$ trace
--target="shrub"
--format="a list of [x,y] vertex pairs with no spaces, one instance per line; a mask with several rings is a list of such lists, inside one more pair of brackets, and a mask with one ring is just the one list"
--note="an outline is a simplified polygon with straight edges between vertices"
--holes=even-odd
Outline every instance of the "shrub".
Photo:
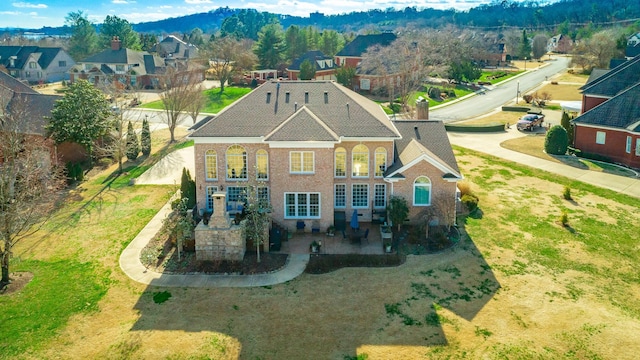
[[461,196],[461,197],[468,194],[472,194],[471,185],[468,181],[462,181],[457,184],[458,189],[460,190]]
[[395,113],[400,113],[401,111],[401,105],[396,103],[391,103],[389,106],[390,109]]
[[143,121],[141,136],[141,150],[143,155],[145,156],[149,156],[151,152],[151,134],[148,120],[145,118]]
[[567,225],[568,227],[568,214],[566,210],[563,210],[560,216],[559,220],[562,225],[566,227]]
[[101,158],[97,161],[98,165],[99,166],[104,169],[108,168],[112,163],[113,165],[113,159],[108,157],[104,157],[102,158]]
[[137,136],[134,130],[131,122],[129,122],[128,125],[126,143],[126,156],[129,161],[133,161],[136,160],[140,151],[140,144]]
[[472,194],[466,194],[461,197],[461,201],[465,206],[469,212],[473,212],[478,208],[478,204],[479,200],[477,196]]
[[566,200],[572,200],[571,192],[571,188],[569,186],[565,186],[563,192],[563,198]]
[[558,155],[563,155],[566,153],[568,144],[568,138],[567,131],[560,125],[555,125],[547,132],[545,140],[544,148],[547,154]]
[[187,208],[191,209],[195,206],[196,200],[196,185],[190,174],[190,172],[187,168],[183,168],[181,179],[181,197],[187,199],[186,204]]
[[523,100],[527,103],[531,103],[532,99],[533,101],[533,96],[529,94],[523,95]]
[[431,87],[428,92],[428,94],[429,98],[434,99],[439,99],[440,97],[440,89],[439,89],[436,87]]

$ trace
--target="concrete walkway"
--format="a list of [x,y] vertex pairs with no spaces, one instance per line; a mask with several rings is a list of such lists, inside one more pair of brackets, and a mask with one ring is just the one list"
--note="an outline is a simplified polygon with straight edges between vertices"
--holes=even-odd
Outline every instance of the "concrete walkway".
[[573,179],[635,197],[640,198],[640,179],[621,176],[600,172],[580,169],[567,165],[539,158],[507,149],[500,146],[501,142],[510,139],[525,136],[513,126],[503,133],[491,133],[487,134],[467,133],[448,132],[449,139],[452,144],[488,154],[543,170]]
[[149,270],[140,261],[141,251],[162,226],[162,221],[171,210],[169,200],[123,251],[119,260],[120,267],[128,277],[138,282],[149,285],[165,287],[200,287],[204,288],[223,287],[255,287],[279,284],[293,279],[303,273],[309,260],[309,254],[290,254],[285,267],[273,273],[252,275],[217,275],[195,274],[164,274]]

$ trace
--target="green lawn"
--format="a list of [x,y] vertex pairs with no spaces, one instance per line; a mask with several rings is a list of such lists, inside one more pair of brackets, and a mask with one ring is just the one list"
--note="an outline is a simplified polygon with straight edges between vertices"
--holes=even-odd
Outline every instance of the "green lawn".
[[[251,91],[251,88],[229,87],[225,87],[223,93],[220,93],[220,89],[216,88],[205,90],[203,93],[207,99],[207,102],[205,106],[202,110],[203,113],[217,113],[226,107]],[[162,102],[161,100],[141,105],[140,107],[144,108],[160,110],[164,109]]]
[[[502,70],[498,71],[483,71],[481,77],[477,80],[480,82],[489,82],[492,84],[498,83],[515,76],[523,72],[524,71],[505,71]],[[504,76],[497,77],[500,74],[504,74]]]
[[[471,89],[462,85],[456,85],[454,89],[456,96],[454,97],[450,97],[443,99],[436,100],[429,98],[427,92],[423,91],[416,92],[408,101],[408,103],[413,105],[417,99],[421,96],[429,100],[429,106],[431,107],[447,103],[469,94],[473,92]],[[425,87],[436,87],[442,89],[444,88],[441,86],[437,86],[428,84],[430,85],[425,85]]]

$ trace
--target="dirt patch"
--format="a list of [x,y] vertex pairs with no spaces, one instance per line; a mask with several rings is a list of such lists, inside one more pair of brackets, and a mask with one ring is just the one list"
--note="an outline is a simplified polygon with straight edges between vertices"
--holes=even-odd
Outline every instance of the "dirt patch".
[[34,277],[33,273],[27,272],[20,272],[16,273],[11,273],[9,277],[10,283],[1,288],[0,289],[0,295],[9,295],[21,291]]

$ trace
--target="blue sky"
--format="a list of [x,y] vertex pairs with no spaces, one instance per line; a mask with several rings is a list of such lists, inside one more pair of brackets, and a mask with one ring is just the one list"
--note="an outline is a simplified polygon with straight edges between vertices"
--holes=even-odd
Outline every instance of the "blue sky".
[[39,28],[43,26],[60,26],[64,24],[64,18],[69,12],[81,10],[95,23],[101,23],[107,15],[116,15],[127,20],[132,23],[151,21],[208,11],[214,9],[227,6],[231,8],[250,8],[274,13],[307,16],[311,12],[317,11],[327,14],[336,14],[373,9],[402,8],[413,6],[420,8],[451,9],[465,10],[491,1],[489,0],[375,0],[363,1],[341,0],[224,0],[104,0],[100,1],[88,0],[1,0],[0,5],[0,28],[10,27],[33,28]]

